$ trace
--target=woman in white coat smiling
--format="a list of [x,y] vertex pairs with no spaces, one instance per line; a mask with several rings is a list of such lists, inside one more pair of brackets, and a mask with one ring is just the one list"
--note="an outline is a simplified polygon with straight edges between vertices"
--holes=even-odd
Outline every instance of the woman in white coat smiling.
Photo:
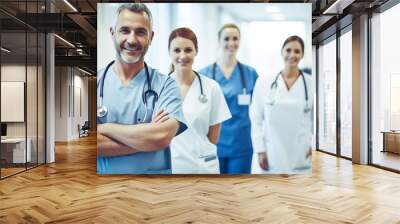
[[173,69],[170,73],[177,82],[183,99],[182,108],[184,116],[188,129],[183,133],[172,140],[171,147],[172,174],[219,174],[219,165],[216,153],[216,145],[220,132],[221,122],[231,118],[230,112],[221,90],[217,82],[196,72],[192,68],[193,63],[198,50],[197,38],[193,31],[188,28],[177,28],[170,34],[168,47]]
[[299,36],[291,36],[285,40],[281,50],[281,54],[284,62],[284,67],[282,71],[275,75],[268,77],[260,77],[256,82],[249,114],[251,122],[251,132],[254,151],[252,166],[252,173],[292,174],[295,173],[307,173],[311,172],[311,147],[313,116],[312,110],[313,94],[311,90],[311,77],[300,70],[298,66],[304,55],[304,42]]

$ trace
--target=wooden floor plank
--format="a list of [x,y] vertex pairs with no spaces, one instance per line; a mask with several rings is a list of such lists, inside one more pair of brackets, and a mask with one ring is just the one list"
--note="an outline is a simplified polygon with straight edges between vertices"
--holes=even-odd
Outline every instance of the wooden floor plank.
[[42,166],[0,181],[0,223],[212,223],[400,223],[400,175],[369,166],[356,165],[348,161],[318,152],[313,152],[313,175],[308,175],[274,176],[250,175],[219,176],[215,175],[198,176],[190,175],[167,176],[159,175],[154,176],[134,175],[110,175],[102,176],[96,174],[96,137],[88,137],[73,142],[56,144],[56,163]]

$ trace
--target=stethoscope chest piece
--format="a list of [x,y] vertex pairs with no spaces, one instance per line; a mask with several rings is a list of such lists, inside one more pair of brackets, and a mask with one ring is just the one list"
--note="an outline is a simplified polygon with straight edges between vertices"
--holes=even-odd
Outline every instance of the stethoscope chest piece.
[[309,104],[308,100],[307,99],[306,104],[304,108],[304,112],[305,114],[311,111],[312,109],[310,105]]
[[275,101],[273,100],[268,100],[266,103],[266,105],[273,106],[275,103]]
[[103,105],[97,108],[97,117],[103,118],[101,117],[103,117],[107,114],[108,110],[106,106]]
[[271,90],[268,97],[267,96],[266,105],[273,106],[275,103],[277,91],[276,87],[275,85],[275,89],[272,85],[271,88]]
[[[203,86],[201,78],[199,74],[195,71],[193,71],[198,79],[199,80],[200,94],[198,97],[198,101],[203,104],[207,103],[208,102],[208,98],[207,97],[204,93],[203,90]],[[172,71],[167,75],[170,75],[174,72]]]
[[204,94],[200,94],[202,95],[199,95],[198,99],[200,103],[204,104],[208,102],[207,96]]

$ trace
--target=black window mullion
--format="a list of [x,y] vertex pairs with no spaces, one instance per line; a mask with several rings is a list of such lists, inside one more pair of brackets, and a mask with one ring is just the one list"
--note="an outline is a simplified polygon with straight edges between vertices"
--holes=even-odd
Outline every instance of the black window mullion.
[[319,44],[317,44],[316,47],[316,73],[315,71],[316,77],[316,108],[315,106],[316,110],[316,149],[319,150],[319,104],[320,106],[319,97]]
[[340,86],[341,82],[341,66],[340,61],[341,63],[340,54],[340,38],[341,34],[339,28],[336,33],[336,152],[337,156],[341,157],[341,109],[340,105],[341,101],[341,90]]
[[[25,130],[25,170],[27,170],[27,156],[28,158],[27,150],[28,146],[27,137],[27,123],[28,125],[27,116],[27,85],[28,77],[27,79],[28,67],[28,36],[28,27],[26,23],[25,24],[25,83],[24,94],[25,98],[24,103],[24,110]],[[25,0],[25,21],[27,21],[27,0]]]
[[[36,32],[36,58],[37,56],[36,65],[36,166],[40,165],[39,164],[39,120],[39,68],[39,32]],[[37,0],[36,3],[36,11],[38,15],[39,13],[39,0]]]
[[367,29],[367,44],[368,48],[367,57],[367,63],[368,67],[367,72],[367,83],[368,87],[367,104],[368,111],[367,112],[367,117],[368,123],[367,121],[368,145],[368,164],[373,164],[373,152],[372,131],[372,90],[373,92],[372,85],[372,66],[371,62],[372,52],[372,22],[371,24],[372,16],[372,12],[370,11],[368,12]]
[[[44,78],[41,79],[44,80],[44,127],[44,137],[43,135],[44,141],[44,164],[47,163],[47,144],[48,146],[47,139],[47,92],[47,74],[48,76],[47,67],[47,47],[48,39],[47,41],[48,36],[48,32],[46,30],[44,33],[44,57],[43,55],[44,61],[44,67],[42,70],[42,77],[43,77],[43,70],[44,72]],[[44,1],[45,7],[45,13],[48,13],[48,9],[50,4],[48,1]]]

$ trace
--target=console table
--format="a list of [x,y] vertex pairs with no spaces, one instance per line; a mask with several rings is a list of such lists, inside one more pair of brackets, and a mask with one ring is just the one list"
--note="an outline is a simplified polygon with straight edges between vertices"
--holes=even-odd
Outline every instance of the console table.
[[400,154],[400,131],[384,131],[380,133],[383,133],[383,152],[390,152],[398,154]]
[[[32,143],[30,138],[27,138],[25,143],[25,138],[8,138],[4,139],[1,139],[1,155],[2,159],[5,159],[7,163],[20,163],[31,162],[31,145]],[[27,147],[25,152],[25,145],[27,141]]]

